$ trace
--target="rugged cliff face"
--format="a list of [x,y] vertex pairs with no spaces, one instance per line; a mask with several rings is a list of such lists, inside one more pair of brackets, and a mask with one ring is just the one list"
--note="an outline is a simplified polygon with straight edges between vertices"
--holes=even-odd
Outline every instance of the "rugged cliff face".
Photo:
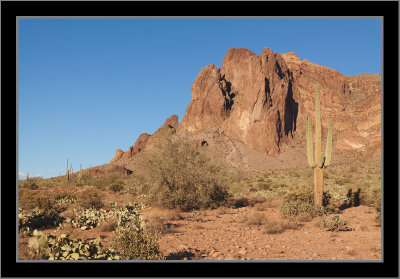
[[362,151],[367,157],[380,154],[381,134],[381,75],[369,75],[347,76],[327,67],[314,64],[306,60],[302,60],[293,52],[277,54],[267,47],[258,55],[247,49],[242,48],[238,49],[233,48],[227,52],[221,68],[210,64],[200,71],[191,88],[191,101],[180,124],[176,115],[167,119],[164,125],[151,136],[145,132],[128,151],[117,150],[115,157],[111,162],[124,165],[143,149],[155,143],[156,139],[167,133],[175,133],[184,134],[200,142],[209,142],[219,146],[221,150],[226,150],[226,160],[245,162],[245,166],[252,163],[245,153],[254,153],[251,158],[263,161],[262,155],[277,155],[290,149],[303,146],[305,142],[305,127],[306,117],[315,115],[315,92],[319,84],[321,95],[321,120],[324,134],[327,129],[330,117],[334,119],[334,146],[336,150],[353,150]]
[[196,133],[220,124],[226,135],[241,141],[253,149],[266,154],[276,154],[280,151],[281,143],[292,137],[296,129],[296,122],[298,110],[298,102],[294,99],[292,85],[292,77],[282,57],[266,48],[259,56],[247,49],[230,49],[223,60],[221,69],[212,65],[203,68],[192,87],[192,100],[188,107],[178,130],[184,129]]
[[[326,131],[330,118],[334,118],[334,130],[337,141],[337,149],[352,149],[365,151],[367,146],[380,144],[380,115],[380,75],[364,75],[348,77],[332,69],[302,60],[293,52],[281,54],[274,53],[271,49],[266,48],[258,55],[247,49],[229,49],[222,63],[222,69],[211,64],[201,70],[192,87],[192,99],[177,130],[186,130],[195,134],[217,126],[228,136],[240,141],[255,150],[267,155],[273,155],[304,142],[305,121],[308,115],[314,117],[315,109],[315,91],[318,84],[321,89],[321,111],[322,125]],[[358,99],[363,100],[362,104]]]

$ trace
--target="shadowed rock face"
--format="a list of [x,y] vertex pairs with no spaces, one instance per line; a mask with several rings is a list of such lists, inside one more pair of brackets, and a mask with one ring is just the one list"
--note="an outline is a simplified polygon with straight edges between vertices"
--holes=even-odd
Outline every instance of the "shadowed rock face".
[[143,133],[128,151],[117,150],[115,158],[109,162],[127,166],[128,161],[145,148],[154,144],[158,138],[178,132],[194,137],[199,136],[199,142],[203,141],[201,135],[212,131],[213,137],[231,138],[264,155],[275,155],[292,147],[305,145],[305,124],[308,116],[315,117],[315,94],[317,86],[320,86],[322,137],[325,139],[330,117],[333,118],[334,147],[339,150],[357,150],[371,156],[379,154],[381,141],[381,75],[368,75],[346,76],[330,68],[302,60],[293,52],[277,54],[267,47],[258,55],[245,48],[234,49],[227,51],[221,68],[210,64],[200,71],[191,88],[191,101],[180,124],[176,115],[171,116],[153,135]]
[[[379,124],[377,105],[380,113],[380,81],[369,76],[362,78],[350,78],[330,68],[314,64],[306,60],[300,60],[298,56],[292,52],[281,54],[274,53],[271,49],[266,48],[258,55],[247,49],[231,49],[227,52],[220,68],[213,65],[209,65],[202,69],[193,84],[191,92],[193,96],[178,130],[186,130],[195,134],[214,127],[220,127],[224,133],[228,136],[241,141],[250,147],[264,154],[274,155],[304,141],[306,116],[315,116],[315,93],[317,85],[320,85],[321,99],[321,120],[324,132],[327,128],[330,118],[334,118],[334,135],[338,136],[343,131],[349,129],[354,133],[354,123],[355,119],[361,120],[361,113],[349,108],[356,105],[350,95],[355,90],[368,90],[372,86],[375,96],[370,98],[371,103],[363,112],[373,110]],[[355,135],[342,134],[348,141],[339,141],[337,146],[356,150],[362,145],[366,147],[373,137],[366,138],[366,132],[359,134],[359,142],[354,142]],[[355,125],[361,130],[369,124],[361,122]],[[380,139],[380,133],[375,139]],[[376,135],[376,131],[371,133]]]
[[230,49],[223,60],[221,69],[212,65],[203,68],[196,79],[192,87],[192,99],[178,130],[184,129],[196,133],[215,126],[220,125],[228,136],[240,140],[252,148],[266,154],[276,154],[280,151],[281,143],[289,137],[293,137],[296,127],[298,108],[298,103],[294,98],[292,84],[292,77],[282,57],[267,48],[259,55],[244,48],[240,49]]
[[232,106],[234,97],[231,91],[231,86],[224,78],[221,74],[220,68],[213,65],[209,65],[201,70],[192,86],[191,92],[192,94],[191,101],[181,122],[178,129],[179,130],[185,129],[191,132],[196,132],[211,128],[222,123],[228,116]]

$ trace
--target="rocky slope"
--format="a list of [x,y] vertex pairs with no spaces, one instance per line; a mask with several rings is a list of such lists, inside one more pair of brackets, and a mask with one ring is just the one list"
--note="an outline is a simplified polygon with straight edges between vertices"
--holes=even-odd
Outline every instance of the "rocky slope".
[[183,134],[196,141],[209,143],[232,164],[251,168],[261,165],[268,165],[267,162],[285,153],[304,148],[305,121],[308,116],[314,117],[315,109],[315,91],[318,84],[321,89],[321,119],[324,138],[330,118],[334,118],[334,152],[338,153],[342,150],[358,150],[369,156],[380,155],[381,133],[381,75],[368,75],[346,76],[330,68],[302,60],[293,52],[277,54],[267,47],[258,55],[247,49],[242,48],[238,49],[233,48],[227,52],[221,68],[214,65],[208,65],[202,69],[193,83],[191,91],[191,101],[180,124],[177,115],[167,119],[164,125],[152,135],[146,133],[142,134],[128,151],[117,150],[114,159],[109,163],[127,166],[132,158],[147,146],[152,145],[164,132]]

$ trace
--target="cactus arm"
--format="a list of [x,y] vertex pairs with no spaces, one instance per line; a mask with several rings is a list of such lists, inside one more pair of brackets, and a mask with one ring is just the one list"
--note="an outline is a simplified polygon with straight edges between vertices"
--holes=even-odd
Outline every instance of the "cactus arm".
[[325,167],[329,166],[331,161],[332,147],[332,135],[333,125],[333,121],[334,120],[330,119],[326,144],[325,153],[326,157],[324,165],[325,165]]
[[320,109],[320,87],[318,84],[317,88],[315,106],[315,161],[316,165],[320,165],[320,162],[319,162],[321,154],[322,149],[321,144],[321,128]]
[[318,166],[319,168],[323,168],[324,166],[324,165],[326,158],[324,152],[321,152]]
[[312,128],[312,121],[310,117],[307,118],[306,127],[306,134],[307,150],[307,154],[308,162],[310,167],[315,167],[315,161],[313,155],[313,147]]

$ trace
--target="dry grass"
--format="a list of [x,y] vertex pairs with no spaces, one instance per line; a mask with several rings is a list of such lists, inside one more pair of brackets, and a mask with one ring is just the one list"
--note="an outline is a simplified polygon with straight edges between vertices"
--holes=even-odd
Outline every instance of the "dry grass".
[[183,219],[181,212],[177,209],[150,208],[142,211],[143,217],[147,224],[151,229],[162,233],[163,234],[167,234],[173,232],[173,227],[171,222]]
[[101,232],[110,232],[114,231],[117,227],[117,223],[116,220],[112,219],[106,219],[108,220],[104,220],[100,225],[99,228]]
[[244,223],[249,226],[255,226],[260,227],[263,232],[268,234],[272,234],[281,233],[289,229],[297,229],[301,227],[297,222],[288,220],[284,220],[280,218],[272,218],[264,213],[257,212],[252,215],[247,215],[242,217],[238,222]]

